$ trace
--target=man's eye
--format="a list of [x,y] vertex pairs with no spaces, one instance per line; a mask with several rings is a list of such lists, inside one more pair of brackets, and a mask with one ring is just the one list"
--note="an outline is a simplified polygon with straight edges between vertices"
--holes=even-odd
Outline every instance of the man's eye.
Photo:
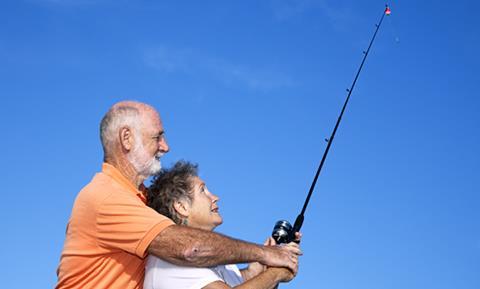
[[159,141],[163,138],[163,134],[162,134],[152,137],[154,140],[158,142]]

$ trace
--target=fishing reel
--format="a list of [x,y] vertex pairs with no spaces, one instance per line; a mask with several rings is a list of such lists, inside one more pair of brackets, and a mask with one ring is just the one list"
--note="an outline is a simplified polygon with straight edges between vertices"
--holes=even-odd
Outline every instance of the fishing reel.
[[295,233],[293,229],[293,227],[288,221],[284,220],[279,220],[281,221],[276,222],[272,234],[272,238],[275,240],[277,244],[289,243],[295,240]]
[[272,237],[276,242],[278,244],[283,244],[293,242],[300,243],[296,239],[296,233],[299,232],[303,224],[304,218],[304,214],[303,216],[304,211],[302,209],[302,213],[298,215],[295,222],[293,227],[288,221],[284,220],[277,221],[272,232]]

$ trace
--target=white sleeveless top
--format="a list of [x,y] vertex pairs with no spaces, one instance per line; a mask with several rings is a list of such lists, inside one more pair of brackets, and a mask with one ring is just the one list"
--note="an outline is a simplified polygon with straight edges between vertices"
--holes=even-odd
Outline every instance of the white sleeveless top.
[[236,286],[244,282],[237,265],[221,265],[209,268],[185,267],[172,264],[158,258],[154,256],[150,255],[147,260],[144,285],[143,289],[200,289],[209,284],[216,281],[222,281],[232,287]]

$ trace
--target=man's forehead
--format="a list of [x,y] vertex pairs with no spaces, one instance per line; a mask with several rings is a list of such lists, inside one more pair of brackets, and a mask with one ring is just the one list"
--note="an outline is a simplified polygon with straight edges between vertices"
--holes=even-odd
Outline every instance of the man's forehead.
[[150,129],[157,131],[163,131],[163,125],[159,113],[154,110],[146,110],[143,114],[143,119],[144,125]]

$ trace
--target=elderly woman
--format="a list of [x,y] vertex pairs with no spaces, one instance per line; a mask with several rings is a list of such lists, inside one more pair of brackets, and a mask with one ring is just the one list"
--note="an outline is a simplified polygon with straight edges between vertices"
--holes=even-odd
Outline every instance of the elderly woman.
[[[217,202],[219,198],[210,192],[203,181],[198,177],[197,166],[187,162],[179,161],[170,169],[165,169],[155,176],[152,184],[149,189],[148,198],[148,205],[160,213],[170,218],[177,224],[212,231],[223,222]],[[147,261],[144,289],[216,289],[235,288],[244,289],[251,288],[264,289],[275,288],[279,282],[289,282],[295,275],[288,269],[271,267],[267,268],[257,263],[252,263],[245,269],[239,270],[236,265],[224,265],[208,268],[185,267],[166,262],[150,254]],[[300,252],[297,244],[293,243],[287,245],[295,252]],[[274,245],[274,241],[270,238],[265,245]]]

